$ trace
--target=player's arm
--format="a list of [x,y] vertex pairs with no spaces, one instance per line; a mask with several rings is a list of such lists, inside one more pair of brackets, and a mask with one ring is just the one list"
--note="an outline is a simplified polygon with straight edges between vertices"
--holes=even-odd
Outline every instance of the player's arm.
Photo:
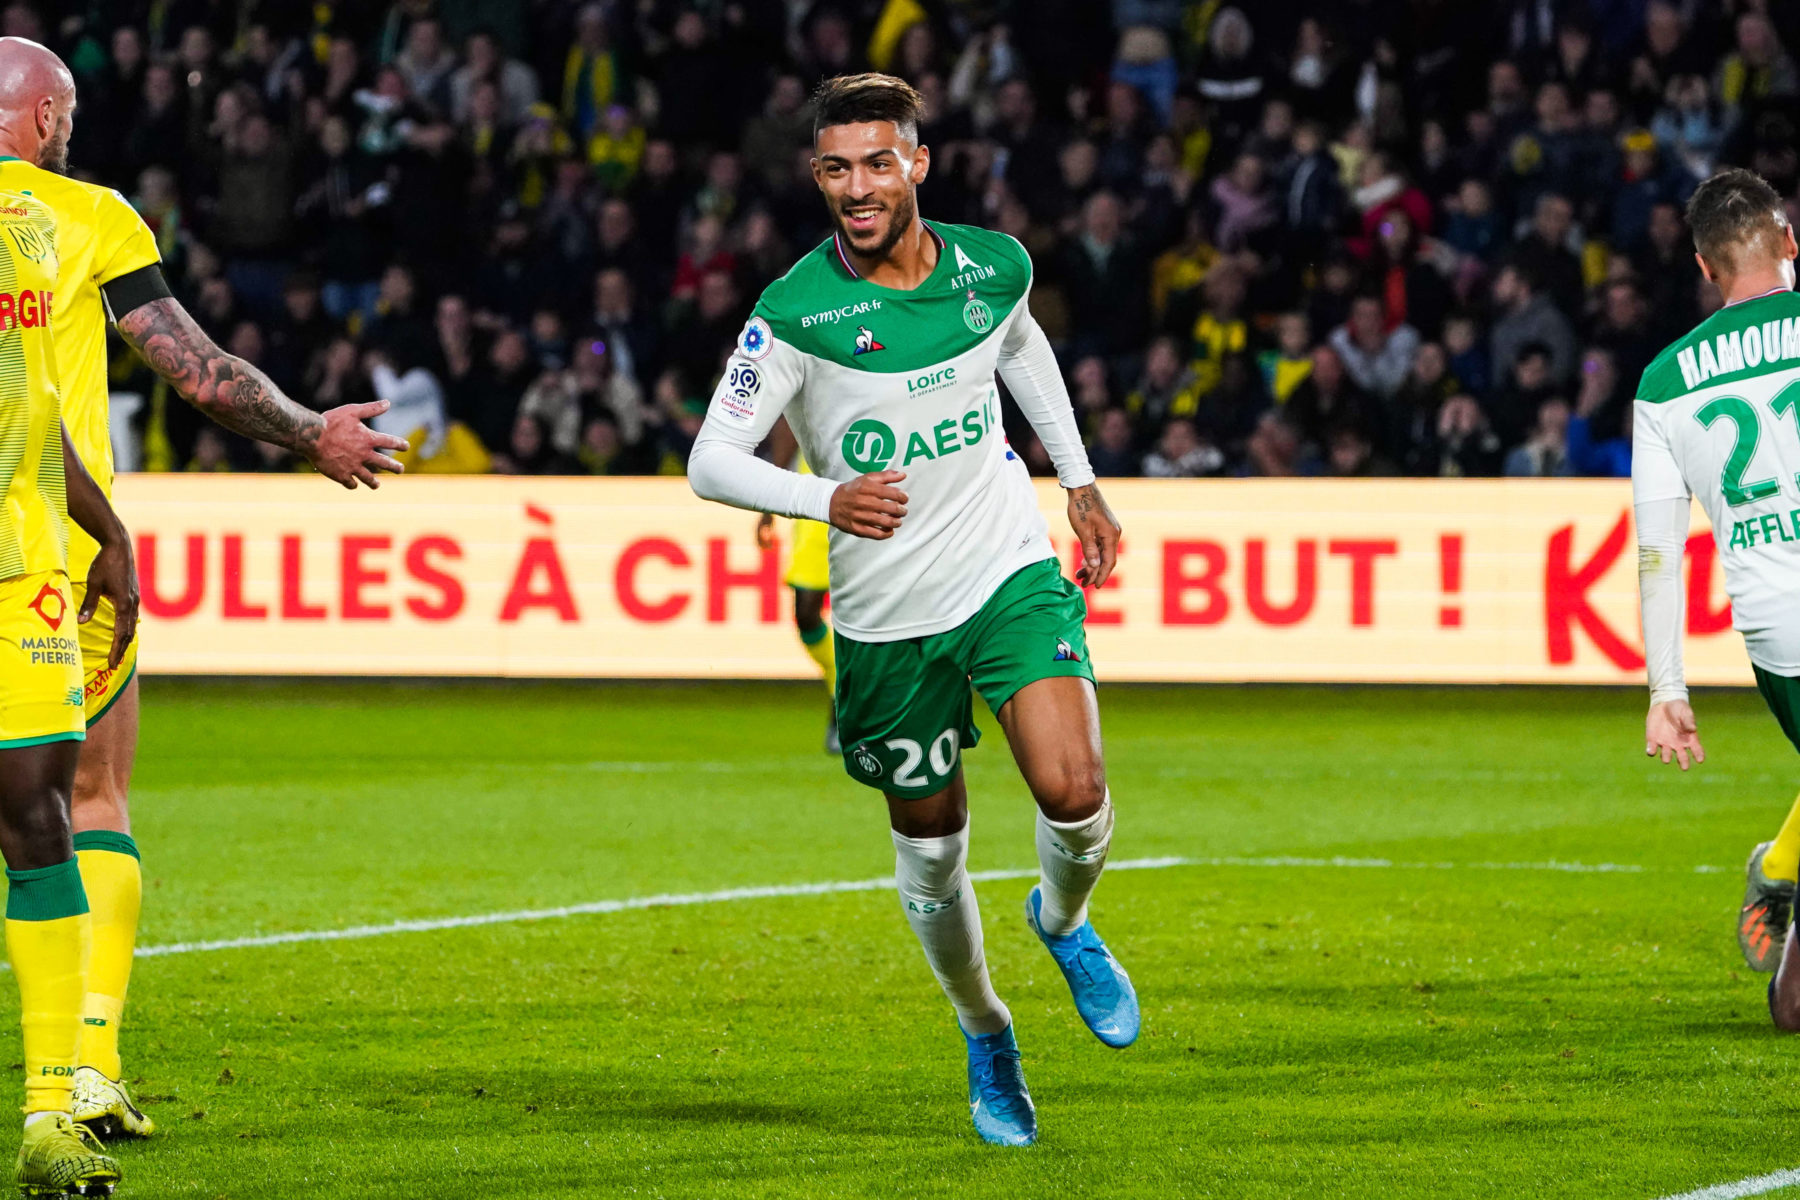
[[999,350],[998,373],[1045,448],[1057,470],[1059,481],[1068,493],[1068,519],[1082,546],[1083,565],[1076,574],[1079,582],[1089,587],[1101,587],[1115,566],[1122,529],[1100,493],[1080,436],[1068,391],[1047,338],[1022,301]]
[[1682,644],[1685,604],[1681,573],[1692,503],[1654,407],[1639,402],[1635,416],[1633,465],[1634,513],[1637,532],[1640,603],[1650,701],[1646,720],[1645,753],[1678,763],[1683,771],[1705,758],[1684,678]]
[[402,465],[382,451],[407,449],[405,440],[368,429],[362,422],[387,411],[387,401],[342,406],[319,415],[291,400],[257,367],[217,346],[170,293],[158,266],[150,265],[107,282],[102,289],[122,336],[179,395],[229,430],[291,451],[309,460],[322,474],[350,489],[359,481],[372,488],[378,486],[377,472],[401,472]]
[[117,667],[134,635],[138,615],[139,595],[129,535],[99,486],[85,468],[70,441],[65,427],[61,430],[68,513],[71,519],[99,545],[98,553],[89,568],[86,595],[77,620],[84,625],[92,617],[102,596],[111,601],[115,614],[115,629],[107,665]]
[[[779,417],[765,442],[769,461],[777,465],[795,463],[798,451],[797,440],[787,420]],[[774,514],[765,511],[760,514],[755,527],[755,540],[759,549],[769,549],[774,543]]]
[[755,452],[801,387],[804,379],[802,356],[772,338],[764,326],[761,332],[769,343],[755,360],[745,355],[748,328],[716,389],[705,422],[689,456],[689,484],[698,496],[752,511],[827,522],[842,531],[878,540],[890,538],[905,514],[906,495],[893,485],[906,478],[900,471],[885,471],[863,475],[840,485],[820,475],[803,475],[758,458]]

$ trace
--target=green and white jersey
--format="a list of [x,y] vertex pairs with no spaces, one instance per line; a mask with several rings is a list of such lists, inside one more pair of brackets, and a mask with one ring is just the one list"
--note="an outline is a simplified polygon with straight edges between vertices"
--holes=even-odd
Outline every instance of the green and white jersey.
[[[823,243],[765,291],[740,337],[714,395],[690,464],[690,479],[701,496],[817,520],[828,519],[830,496],[840,482],[888,468],[904,472],[908,512],[894,537],[875,541],[831,530],[830,577],[836,628],[854,640],[883,642],[944,632],[971,618],[1010,574],[1054,555],[1025,466],[1005,443],[996,378],[1000,369],[1054,458],[1066,487],[1093,481],[1053,359],[1026,306],[1033,270],[1022,245],[1005,235],[968,226],[926,225],[941,246],[936,267],[920,286],[907,292],[861,279],[834,239]],[[749,477],[746,458],[784,413],[817,479]],[[1016,383],[1009,362],[1041,344],[1034,370]]]
[[1636,505],[1698,496],[1713,526],[1737,629],[1754,664],[1782,675],[1800,675],[1800,295],[1783,290],[1725,307],[1662,352],[1645,371],[1634,406],[1633,491]]

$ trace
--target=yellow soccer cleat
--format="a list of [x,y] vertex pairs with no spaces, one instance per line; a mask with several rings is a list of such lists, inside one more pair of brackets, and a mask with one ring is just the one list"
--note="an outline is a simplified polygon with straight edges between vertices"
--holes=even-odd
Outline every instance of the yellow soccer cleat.
[[73,1082],[73,1120],[97,1138],[107,1140],[125,1137],[142,1138],[151,1136],[155,1129],[154,1121],[137,1108],[122,1082],[112,1080],[95,1068],[84,1066],[77,1069]]
[[104,1153],[97,1140],[74,1124],[67,1114],[58,1113],[32,1122],[25,1128],[16,1168],[16,1180],[22,1197],[104,1197],[113,1195],[121,1176],[118,1163]]

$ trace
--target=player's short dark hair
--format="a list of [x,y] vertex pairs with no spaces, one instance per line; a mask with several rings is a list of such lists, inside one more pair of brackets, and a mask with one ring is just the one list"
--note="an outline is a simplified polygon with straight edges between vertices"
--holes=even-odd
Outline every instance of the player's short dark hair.
[[813,95],[815,140],[820,131],[829,126],[891,121],[903,137],[916,144],[924,103],[922,95],[903,79],[883,73],[865,73],[831,78],[822,82]]
[[1699,254],[1716,269],[1735,270],[1742,251],[1759,249],[1771,255],[1780,254],[1782,233],[1788,224],[1781,198],[1774,188],[1755,172],[1732,167],[1715,174],[1696,189],[1687,206],[1686,218]]

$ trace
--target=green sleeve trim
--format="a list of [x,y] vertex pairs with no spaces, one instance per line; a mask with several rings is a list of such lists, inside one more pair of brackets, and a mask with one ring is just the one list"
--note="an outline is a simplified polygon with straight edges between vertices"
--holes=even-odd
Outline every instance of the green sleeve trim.
[[830,633],[830,624],[821,620],[819,625],[809,630],[802,630],[798,632],[803,645],[812,646],[824,640]]
[[36,922],[57,920],[89,913],[89,905],[82,883],[77,859],[72,857],[66,861],[49,867],[23,871],[5,870],[9,885],[6,910],[6,920]]
[[0,740],[0,750],[4,750],[26,748],[61,741],[84,741],[85,731],[67,731],[64,732],[20,739]]
[[106,851],[126,855],[141,861],[141,856],[133,838],[128,834],[107,830],[95,830],[75,833],[73,837],[73,846],[78,853],[85,850]]
[[87,720],[86,724],[90,729],[105,717],[120,700],[137,672],[138,664],[134,661],[124,680],[119,686],[110,700],[92,717]]

